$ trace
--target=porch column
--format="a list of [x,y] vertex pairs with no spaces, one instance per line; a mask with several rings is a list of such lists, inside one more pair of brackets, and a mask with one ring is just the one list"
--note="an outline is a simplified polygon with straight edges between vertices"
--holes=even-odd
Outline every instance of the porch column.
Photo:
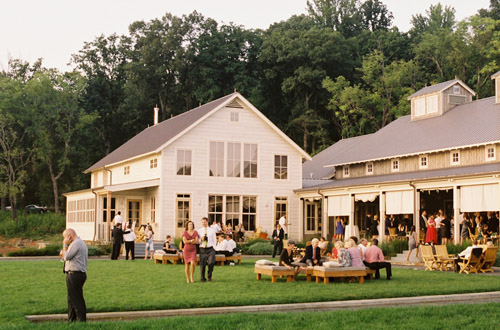
[[453,187],[453,198],[454,220],[454,226],[453,230],[454,236],[454,244],[460,244],[460,225],[459,220],[460,202],[459,197],[460,199],[460,192],[459,188],[455,184]]
[[322,236],[326,238],[324,239],[327,239],[328,233],[328,218],[327,213],[328,215],[327,205],[325,197],[322,196],[321,199],[321,214],[322,232]]
[[380,191],[379,195],[379,199],[380,219],[380,223],[379,238],[379,242],[383,242],[385,237],[385,220],[386,202],[385,197],[386,197],[383,191]]
[[[299,238],[298,238],[301,242],[304,238],[304,227],[305,223],[304,208],[304,199],[302,198],[300,198],[299,203],[299,215],[300,219],[299,224]],[[291,239],[290,235],[287,239]]]
[[420,191],[417,189],[415,189],[414,192],[414,203],[415,201],[414,208],[414,224],[416,229],[416,233],[419,235],[416,237],[420,237]]
[[345,234],[346,234],[344,240],[351,236],[357,236],[354,229],[355,213],[354,207],[355,205],[355,198],[354,194],[350,194],[349,198],[350,204],[350,210],[348,227],[349,227]]
[[111,237],[111,200],[112,196],[111,192],[107,192],[107,197],[106,212],[106,216],[107,228],[105,236],[107,241],[109,242]]

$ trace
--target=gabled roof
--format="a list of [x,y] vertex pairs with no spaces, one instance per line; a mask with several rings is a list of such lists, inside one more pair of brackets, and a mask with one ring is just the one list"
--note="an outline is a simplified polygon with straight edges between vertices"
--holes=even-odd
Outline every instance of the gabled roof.
[[287,142],[293,146],[304,158],[311,159],[311,157],[268,119],[247,100],[240,94],[235,92],[164,121],[154,126],[148,127],[125,143],[84,171],[85,173],[114,164],[155,153],[161,152],[161,150],[195,127],[201,122],[215,112],[229,104],[236,99],[240,101],[256,114],[274,130]]
[[[338,154],[332,154],[330,161],[323,165],[328,166],[334,166],[407,156],[493,143],[500,142],[500,106],[495,103],[495,97],[491,97],[457,106],[440,116],[424,120],[412,121],[410,115],[399,118],[375,133],[368,135],[353,147]],[[308,173],[304,170],[305,176]]]
[[434,85],[426,87],[423,88],[408,97],[408,99],[410,99],[423,95],[443,91],[454,85],[458,83],[464,88],[469,91],[472,95],[476,95],[476,93],[471,89],[462,81],[459,79],[453,79],[455,80],[451,80]]
[[500,71],[497,72],[492,75],[491,74],[491,79],[494,79],[500,75]]

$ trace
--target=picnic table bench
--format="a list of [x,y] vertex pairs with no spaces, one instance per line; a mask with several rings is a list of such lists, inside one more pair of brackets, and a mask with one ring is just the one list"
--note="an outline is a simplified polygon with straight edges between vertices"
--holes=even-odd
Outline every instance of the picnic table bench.
[[334,277],[342,278],[349,277],[356,278],[360,284],[364,283],[365,276],[373,276],[374,270],[369,269],[365,267],[333,267],[329,268],[321,266],[315,266],[313,270],[312,276],[316,276],[316,283],[320,283],[322,277],[324,284],[329,284],[329,278]]
[[180,264],[181,260],[181,256],[177,254],[154,254],[153,258],[156,265],[157,264],[161,263],[162,264],[167,264],[169,260],[170,261],[175,265],[179,262]]
[[294,282],[295,273],[293,269],[289,269],[283,266],[261,265],[256,264],[254,270],[257,275],[257,280],[261,280],[262,275],[269,275],[272,279],[272,283],[276,283],[278,276],[282,277],[287,276],[287,282]]

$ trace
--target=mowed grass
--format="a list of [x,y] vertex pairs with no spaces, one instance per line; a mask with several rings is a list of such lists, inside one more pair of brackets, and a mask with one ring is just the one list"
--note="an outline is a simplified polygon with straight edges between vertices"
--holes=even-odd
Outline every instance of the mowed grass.
[[[272,284],[269,277],[263,276],[263,280],[257,281],[253,271],[254,259],[244,260],[242,265],[230,266],[215,266],[213,282],[199,283],[199,267],[196,268],[195,284],[186,284],[183,265],[167,265],[155,264],[151,261],[137,260],[133,261],[89,260],[87,281],[84,288],[84,292],[89,312],[171,309],[183,308],[288,303],[379,298],[493,291],[500,291],[500,277],[494,276],[457,274],[449,272],[426,272],[419,270],[394,268],[392,281],[385,281],[385,271],[382,271],[382,280],[367,281],[363,284],[353,283],[335,283],[327,285],[306,282],[304,276],[300,276],[297,282],[287,284],[285,279],[279,279],[277,284]],[[24,315],[37,314],[66,313],[67,304],[66,295],[65,276],[62,272],[62,263],[55,261],[0,261],[0,327],[21,326],[29,326]],[[172,322],[166,321],[150,320],[137,327],[149,327],[148,322]],[[218,325],[217,317],[214,317],[214,325]],[[282,320],[281,325],[286,326]]]
[[[60,322],[56,323],[52,322],[36,325],[40,329],[109,329],[195,329],[236,329],[240,330],[269,329],[350,329],[445,329],[497,329],[500,322],[499,303],[469,305],[465,304],[438,306],[381,308],[319,312],[272,313],[232,314],[192,317],[175,317],[159,319],[145,319],[123,322],[116,321],[108,322],[90,322],[86,324],[69,324]],[[24,325],[19,328],[31,328],[31,325]]]

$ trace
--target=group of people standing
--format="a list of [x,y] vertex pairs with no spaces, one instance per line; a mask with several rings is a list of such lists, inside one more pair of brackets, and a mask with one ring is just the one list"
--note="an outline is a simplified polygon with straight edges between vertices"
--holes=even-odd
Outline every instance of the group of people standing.
[[[114,219],[114,226],[111,232],[112,242],[112,247],[111,260],[117,260],[121,251],[122,245],[125,242],[125,259],[135,260],[135,241],[137,237],[135,233],[135,224],[131,221],[125,223],[121,216],[121,212],[119,210]],[[143,237],[146,242],[144,259],[153,259],[154,251],[154,232],[151,225],[147,225]],[[123,229],[124,225],[127,228]]]

